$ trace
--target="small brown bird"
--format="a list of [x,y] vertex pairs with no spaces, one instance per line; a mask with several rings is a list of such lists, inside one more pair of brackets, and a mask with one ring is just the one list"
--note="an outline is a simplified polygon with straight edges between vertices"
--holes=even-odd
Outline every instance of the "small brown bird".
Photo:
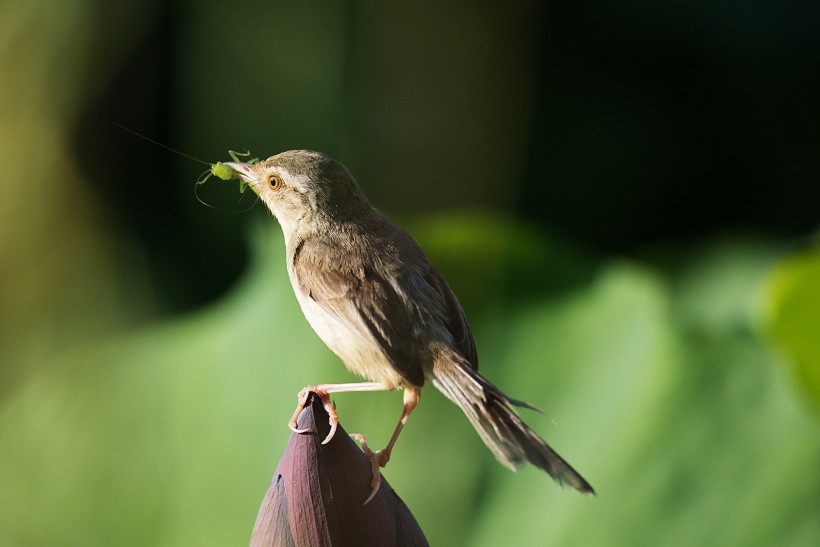
[[348,170],[340,163],[321,153],[302,150],[281,153],[256,164],[225,162],[257,193],[283,228],[286,245],[288,274],[302,311],[315,332],[351,371],[369,382],[310,386],[300,392],[298,409],[288,425],[296,432],[296,419],[310,390],[320,395],[331,418],[331,430],[324,442],[331,440],[339,421],[329,396],[334,392],[404,390],[404,409],[387,447],[372,453],[363,435],[355,435],[372,461],[372,491],[367,503],[379,489],[380,467],[386,466],[396,441],[410,413],[419,402],[421,388],[427,380],[461,408],[487,446],[504,465],[514,470],[527,461],[547,472],[556,482],[568,484],[583,493],[595,493],[587,481],[521,420],[511,407],[529,405],[508,397],[477,372],[478,359],[471,331],[457,298],[411,236],[373,209]]

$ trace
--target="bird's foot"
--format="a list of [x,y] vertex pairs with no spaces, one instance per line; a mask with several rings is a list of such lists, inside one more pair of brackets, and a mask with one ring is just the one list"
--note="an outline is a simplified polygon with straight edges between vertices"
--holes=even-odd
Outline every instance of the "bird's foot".
[[297,421],[300,414],[307,402],[309,394],[312,392],[317,394],[320,398],[326,411],[329,416],[330,431],[326,437],[322,442],[323,445],[329,443],[335,435],[339,420],[329,393],[320,386],[307,386],[298,393],[297,400],[298,400],[296,409],[288,424],[289,428],[294,432],[298,434],[305,433],[309,431],[308,429],[299,429],[297,425]]
[[378,491],[381,483],[381,476],[380,469],[386,466],[390,458],[390,452],[386,449],[374,452],[368,446],[364,435],[354,433],[349,436],[359,442],[362,446],[362,450],[371,462],[371,471],[372,475],[371,482],[371,492],[362,505],[365,505],[374,498]]

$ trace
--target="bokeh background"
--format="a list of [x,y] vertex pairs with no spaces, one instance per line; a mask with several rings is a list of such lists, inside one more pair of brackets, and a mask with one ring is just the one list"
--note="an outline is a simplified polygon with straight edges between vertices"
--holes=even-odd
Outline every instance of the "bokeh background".
[[[0,326],[0,545],[239,545],[247,542],[261,500],[285,443],[296,391],[307,383],[352,381],[302,318],[286,277],[282,237],[275,222],[228,183],[210,181],[194,193],[194,181],[206,167],[140,139],[116,123],[209,162],[228,160],[227,150],[249,149],[262,157],[295,147],[322,150],[346,163],[375,204],[414,234],[449,280],[471,319],[485,374],[504,390],[547,411],[524,417],[597,487],[596,499],[560,489],[535,469],[512,474],[495,462],[458,410],[429,388],[384,472],[435,545],[816,545],[820,532],[820,247],[816,236],[820,198],[820,5],[816,2],[542,2],[189,1],[34,0],[0,5]],[[400,394],[340,394],[336,399],[346,429],[366,433],[374,445],[385,443],[400,412]]]

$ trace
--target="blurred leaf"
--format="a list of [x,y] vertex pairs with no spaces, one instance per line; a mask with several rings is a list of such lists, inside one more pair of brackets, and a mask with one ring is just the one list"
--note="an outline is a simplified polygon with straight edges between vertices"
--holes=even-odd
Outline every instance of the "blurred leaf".
[[699,333],[707,337],[717,337],[755,331],[759,325],[760,299],[761,290],[775,257],[775,245],[761,238],[735,237],[716,237],[685,256],[687,261],[670,275],[676,286],[672,295],[675,318],[685,328]]
[[[678,299],[686,296],[711,307],[731,324],[748,324],[747,313],[758,294],[752,279],[759,279],[770,254],[768,245],[733,253],[734,245],[725,241],[725,254],[702,253],[675,285],[637,265],[615,264],[605,267],[590,288],[553,305],[536,304],[515,310],[515,316],[496,325],[507,341],[497,358],[507,361],[489,376],[513,395],[533,402],[557,418],[557,427],[551,427],[545,417],[527,416],[529,422],[594,485],[599,495],[593,499],[557,489],[535,469],[526,469],[514,476],[496,466],[487,470],[493,475],[467,545],[813,545],[820,527],[820,431],[794,397],[788,381],[748,329],[715,327],[714,314],[693,314],[680,323]],[[723,305],[709,304],[709,295],[722,295]],[[723,296],[721,287],[732,287],[732,298]]]
[[795,373],[800,385],[818,410],[820,410],[820,244],[793,254],[784,258],[773,271],[768,281],[765,306],[766,312],[766,326],[775,343],[782,350]]
[[[600,495],[590,499],[556,487],[544,473],[528,468],[515,475],[497,463],[457,408],[428,386],[384,473],[435,545],[559,544],[564,545],[812,545],[820,530],[820,430],[796,401],[780,370],[748,330],[697,328],[698,313],[682,324],[676,316],[679,286],[693,299],[718,293],[716,285],[756,277],[750,247],[733,268],[713,262],[706,253],[685,272],[707,272],[714,267],[725,274],[688,276],[676,283],[642,265],[621,261],[602,266],[590,280],[588,268],[580,268],[580,281],[529,300],[490,297],[504,287],[487,278],[486,295],[468,293],[468,305],[485,298],[494,301],[470,317],[481,350],[483,374],[508,393],[544,408],[548,416],[527,412],[523,417],[589,479]],[[247,543],[259,505],[290,432],[286,427],[298,389],[309,383],[351,381],[351,377],[315,335],[302,317],[286,275],[281,234],[269,218],[254,234],[255,256],[246,277],[228,298],[199,313],[55,357],[0,403],[0,544],[163,545],[231,545]],[[499,234],[500,223],[461,216],[451,238],[442,230],[433,254],[470,257],[472,267],[448,271],[454,287],[497,268],[509,251],[500,240],[489,247],[463,234]],[[374,447],[385,444],[402,408],[400,394],[350,394],[335,397],[346,430],[366,433]],[[554,260],[557,249],[536,239],[516,239],[532,269]],[[721,312],[735,318],[756,294],[739,290]]]

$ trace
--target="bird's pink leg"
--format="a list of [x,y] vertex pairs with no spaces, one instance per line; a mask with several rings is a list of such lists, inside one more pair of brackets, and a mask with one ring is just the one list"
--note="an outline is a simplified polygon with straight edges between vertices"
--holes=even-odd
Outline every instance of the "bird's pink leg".
[[350,434],[353,438],[360,442],[365,453],[371,461],[371,471],[372,475],[371,486],[372,489],[370,494],[363,504],[366,504],[373,499],[379,489],[381,481],[381,477],[380,468],[385,467],[389,460],[393,448],[409,416],[420,400],[420,389],[412,387],[405,387],[404,392],[404,402],[403,411],[399,421],[388,444],[384,449],[374,452],[368,447],[365,436],[361,434]]
[[331,441],[335,434],[339,420],[333,404],[330,398],[330,393],[351,392],[382,391],[389,391],[395,388],[385,383],[373,382],[361,382],[359,383],[331,384],[323,384],[315,386],[308,386],[301,390],[298,395],[298,401],[296,409],[288,424],[289,428],[296,433],[304,433],[308,431],[297,428],[297,420],[307,401],[310,392],[316,393],[320,398],[329,416],[330,430],[327,436],[321,444],[326,444]]

